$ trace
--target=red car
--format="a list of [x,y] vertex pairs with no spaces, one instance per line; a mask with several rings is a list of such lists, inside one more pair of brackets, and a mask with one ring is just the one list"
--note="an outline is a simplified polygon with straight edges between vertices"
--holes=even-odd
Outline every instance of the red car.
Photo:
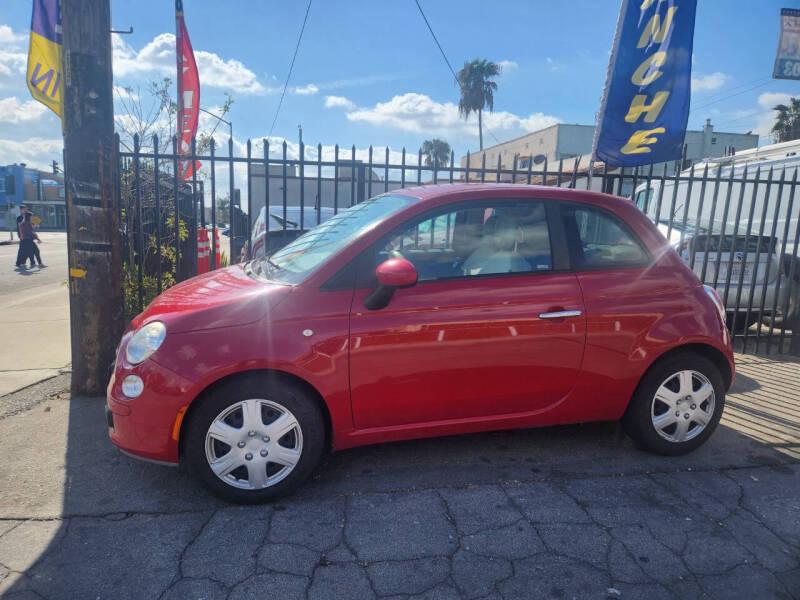
[[640,448],[666,455],[684,454],[703,444],[718,424],[735,371],[730,336],[724,324],[724,310],[713,289],[702,285],[652,223],[628,200],[590,192],[529,186],[468,184],[425,187],[386,193],[345,210],[270,256],[187,280],[157,297],[123,335],[108,392],[107,411],[110,439],[127,454],[169,464],[184,461],[215,493],[236,502],[260,502],[290,492],[309,476],[324,451],[388,441],[512,428],[619,419]]

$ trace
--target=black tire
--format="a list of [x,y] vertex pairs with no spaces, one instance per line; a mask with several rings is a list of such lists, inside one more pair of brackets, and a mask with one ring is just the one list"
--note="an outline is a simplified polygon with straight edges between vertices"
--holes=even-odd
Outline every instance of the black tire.
[[[653,453],[670,456],[680,455],[693,451],[705,442],[714,431],[723,413],[725,401],[725,388],[722,375],[714,363],[702,355],[686,351],[672,354],[656,362],[643,376],[621,421],[624,429],[639,447]],[[671,382],[670,377],[682,371],[693,371],[703,375],[713,387],[714,401],[713,413],[704,428],[692,438],[681,442],[667,440],[658,432],[653,422],[654,399],[657,391],[664,383]],[[686,408],[677,407],[681,413]],[[695,384],[700,382],[696,379],[692,379]]]
[[[198,404],[191,413],[187,427],[184,448],[184,459],[189,470],[215,494],[228,501],[241,504],[263,503],[292,493],[306,480],[318,463],[324,448],[326,433],[325,422],[316,399],[301,386],[283,377],[262,375],[245,375],[229,380],[214,388],[197,400]],[[252,448],[255,458],[224,477],[241,485],[249,485],[249,469],[261,461],[267,474],[267,484],[271,469],[289,468],[259,457],[259,452],[255,445],[266,439],[262,448],[275,450],[275,444],[284,445],[289,440],[288,446],[300,448],[299,460],[280,480],[259,489],[243,489],[223,480],[212,471],[207,455],[206,437],[210,427],[221,414],[241,402],[253,399],[269,402],[269,406],[258,403],[265,429],[250,437],[242,424],[240,442],[247,444],[242,452]],[[272,422],[271,416],[277,417],[285,410],[296,419],[297,428],[275,441],[261,435]],[[241,421],[244,417],[241,407],[231,412],[224,423],[235,427],[237,418]],[[214,454],[221,448],[221,454],[234,450],[233,446],[216,441],[210,441]]]

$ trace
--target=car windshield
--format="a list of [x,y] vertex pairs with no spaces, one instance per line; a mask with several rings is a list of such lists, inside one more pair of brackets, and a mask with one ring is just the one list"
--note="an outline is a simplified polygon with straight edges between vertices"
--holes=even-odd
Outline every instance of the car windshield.
[[340,212],[321,224],[308,231],[287,245],[268,257],[253,261],[252,267],[254,272],[269,279],[289,283],[298,283],[311,274],[328,259],[360,235],[400,210],[416,202],[418,198],[402,195],[383,195],[368,200]]

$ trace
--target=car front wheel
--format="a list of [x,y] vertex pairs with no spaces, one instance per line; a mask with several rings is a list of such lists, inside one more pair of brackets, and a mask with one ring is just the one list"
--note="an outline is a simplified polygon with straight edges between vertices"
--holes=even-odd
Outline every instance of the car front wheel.
[[256,503],[268,501],[295,491],[313,471],[322,453],[325,437],[324,421],[314,398],[300,386],[279,378],[245,376],[222,384],[198,400],[199,404],[189,420],[184,451],[189,469],[218,496],[235,503]]
[[723,379],[716,365],[704,356],[694,353],[679,353],[658,362],[645,374],[636,391],[622,420],[623,427],[631,438],[643,449],[663,455],[680,455],[694,450],[706,441],[718,424],[724,408],[725,390]]

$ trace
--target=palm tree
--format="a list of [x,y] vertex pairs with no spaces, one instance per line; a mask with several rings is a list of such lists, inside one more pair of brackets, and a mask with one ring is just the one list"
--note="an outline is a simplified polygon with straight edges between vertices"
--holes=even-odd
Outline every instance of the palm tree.
[[497,83],[491,80],[501,74],[502,69],[498,64],[484,59],[475,59],[470,62],[466,62],[456,76],[461,89],[461,95],[458,107],[459,114],[466,119],[475,111],[478,115],[480,149],[483,150],[482,122],[482,112],[484,107],[488,107],[489,111],[493,112],[493,95],[497,88]]
[[430,140],[424,140],[421,151],[425,158],[425,166],[440,166],[449,164],[451,153],[451,147],[447,142],[437,138]]
[[800,138],[800,98],[790,98],[789,102],[789,106],[782,104],[777,105],[772,109],[777,111],[776,121],[772,128],[771,132],[776,142],[781,142],[788,141]]

